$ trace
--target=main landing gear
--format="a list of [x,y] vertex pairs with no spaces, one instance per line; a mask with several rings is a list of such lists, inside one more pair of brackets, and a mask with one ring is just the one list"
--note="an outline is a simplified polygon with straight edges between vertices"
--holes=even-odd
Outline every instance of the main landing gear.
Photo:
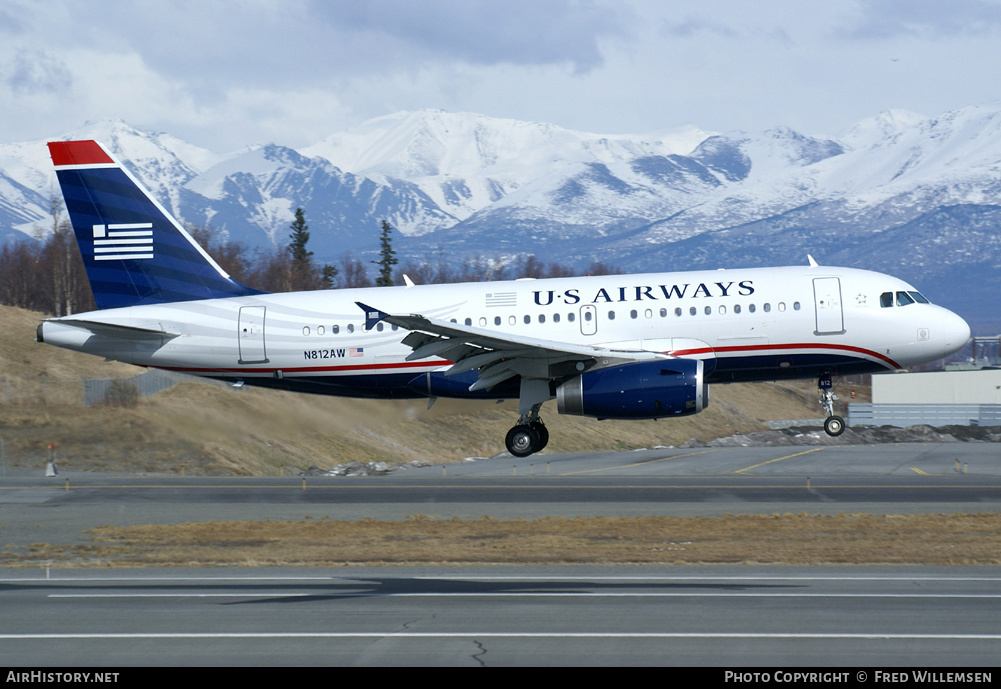
[[506,445],[509,452],[516,457],[525,457],[542,450],[549,442],[549,431],[539,418],[538,420],[525,423],[520,423],[509,431],[506,437]]
[[819,403],[824,407],[827,414],[824,424],[824,429],[827,434],[834,437],[841,435],[845,429],[845,422],[843,418],[834,414],[833,406],[838,397],[832,393],[833,386],[830,374],[825,374],[821,375],[818,382],[818,386],[820,393],[820,398]]
[[530,379],[522,378],[519,401],[519,422],[507,434],[505,443],[508,451],[516,457],[526,457],[543,449],[549,443],[549,432],[539,416],[542,403],[550,399],[549,382],[543,379]]

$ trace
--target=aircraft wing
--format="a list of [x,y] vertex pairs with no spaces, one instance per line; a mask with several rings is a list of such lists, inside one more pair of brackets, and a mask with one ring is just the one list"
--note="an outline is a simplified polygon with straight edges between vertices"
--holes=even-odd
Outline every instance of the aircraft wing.
[[670,358],[662,353],[638,350],[622,350],[573,344],[521,336],[429,318],[419,315],[393,315],[356,301],[365,313],[366,331],[383,321],[412,331],[401,341],[413,350],[406,360],[413,361],[435,356],[453,363],[444,375],[450,376],[476,369],[479,377],[469,391],[488,389],[516,375],[528,378],[556,378],[574,375],[595,366]]

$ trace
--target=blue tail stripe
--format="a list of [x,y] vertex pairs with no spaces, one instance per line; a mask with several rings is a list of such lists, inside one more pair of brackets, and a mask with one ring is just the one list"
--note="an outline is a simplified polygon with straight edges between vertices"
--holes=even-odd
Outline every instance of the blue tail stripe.
[[[59,169],[57,174],[98,308],[104,308],[249,295],[262,293],[232,279],[206,258],[186,233],[150,199],[147,193],[126,173],[118,167]],[[137,239],[130,235],[125,244],[114,236],[135,234],[135,228],[116,228],[117,225],[151,225],[149,230],[142,228]],[[142,254],[148,258],[126,258]]]

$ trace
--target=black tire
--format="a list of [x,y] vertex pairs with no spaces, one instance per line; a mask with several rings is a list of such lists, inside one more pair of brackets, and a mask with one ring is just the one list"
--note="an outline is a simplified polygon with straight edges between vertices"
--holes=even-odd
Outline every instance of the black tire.
[[508,433],[506,437],[506,447],[511,454],[517,457],[526,457],[534,453],[539,444],[539,436],[530,425],[524,424],[513,427]]
[[845,422],[843,418],[838,416],[829,416],[824,423],[824,429],[827,434],[833,437],[841,435],[845,429]]
[[534,450],[536,452],[542,451],[548,444],[550,437],[549,432],[545,425],[540,421],[529,424],[538,437],[538,443]]

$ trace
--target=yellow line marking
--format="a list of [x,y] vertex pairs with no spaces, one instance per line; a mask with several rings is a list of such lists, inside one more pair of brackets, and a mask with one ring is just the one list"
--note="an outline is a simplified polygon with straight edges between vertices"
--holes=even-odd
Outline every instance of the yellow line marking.
[[560,476],[567,476],[600,472],[618,469],[637,467],[670,460],[698,455],[707,453],[717,450],[714,448],[701,451],[661,458],[661,459],[635,463],[589,470],[585,470],[573,472],[561,473]]
[[917,468],[911,467],[911,470],[916,473],[922,475],[928,476],[929,474]]
[[807,454],[825,449],[824,446],[781,457],[740,469],[734,471],[733,473],[741,473],[775,462]]

